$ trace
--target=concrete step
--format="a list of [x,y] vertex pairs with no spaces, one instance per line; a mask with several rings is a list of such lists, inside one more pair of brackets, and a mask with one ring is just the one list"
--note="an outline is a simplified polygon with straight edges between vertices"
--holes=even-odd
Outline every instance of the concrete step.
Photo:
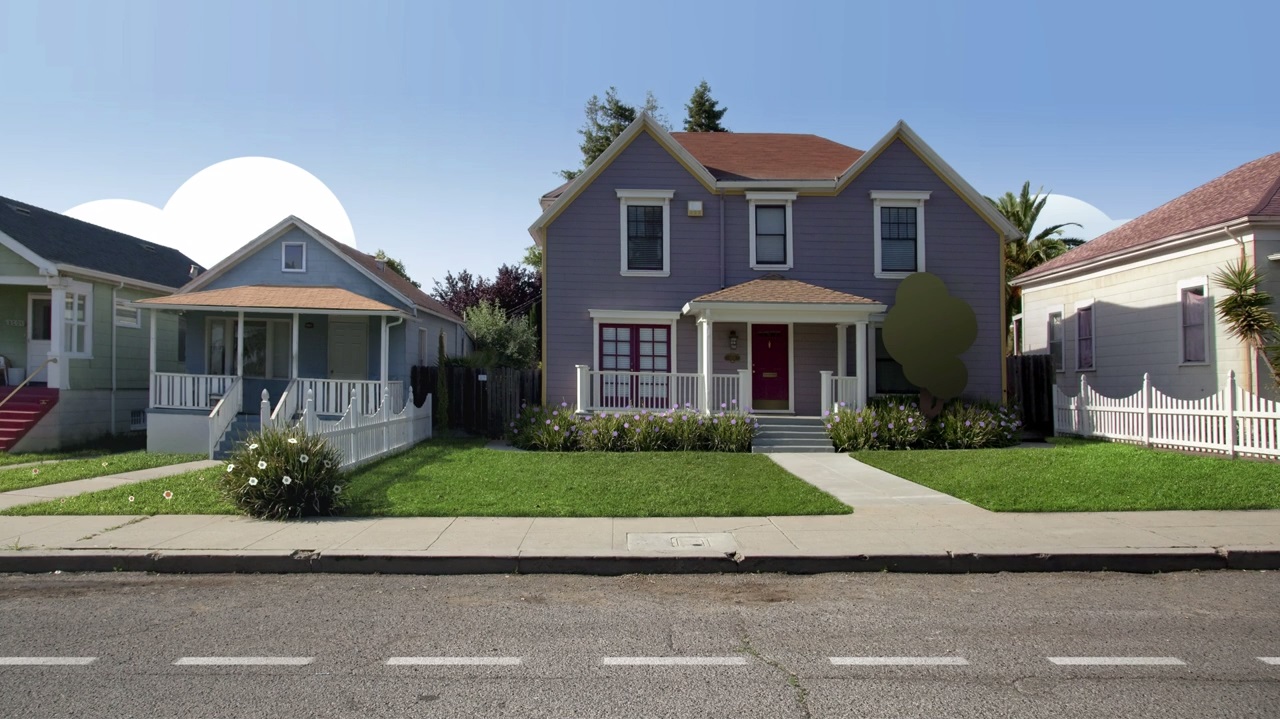
[[815,437],[824,438],[828,436],[824,427],[771,427],[769,428],[761,428],[758,432],[758,436],[783,437]]
[[823,420],[818,417],[778,416],[762,415],[757,415],[756,418],[760,427],[781,427],[810,426],[823,427]]
[[753,448],[757,447],[785,449],[795,447],[800,447],[804,448],[811,447],[833,449],[833,445],[829,439],[825,437],[819,438],[791,438],[785,439],[758,437],[753,440],[752,444]]
[[772,446],[759,446],[753,442],[752,453],[834,453],[834,448],[829,443],[825,445],[783,446],[784,447]]

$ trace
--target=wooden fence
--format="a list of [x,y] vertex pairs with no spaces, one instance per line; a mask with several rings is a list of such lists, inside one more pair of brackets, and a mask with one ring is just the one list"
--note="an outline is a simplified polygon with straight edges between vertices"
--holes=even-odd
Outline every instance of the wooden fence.
[[1043,434],[1054,432],[1054,390],[1056,375],[1049,354],[1011,356],[1006,358],[1007,374],[1010,399],[1020,408],[1024,429]]
[[[450,427],[489,437],[500,437],[519,412],[522,404],[535,405],[541,403],[541,370],[535,369],[524,370],[509,368],[480,369],[447,366],[443,369],[448,388],[448,419]],[[416,367],[414,373],[425,379],[423,386],[435,394],[440,368],[434,367]],[[433,409],[438,414],[440,410],[437,396]]]
[[1229,456],[1280,457],[1280,404],[1249,392],[1237,385],[1234,372],[1229,372],[1227,386],[1215,394],[1196,400],[1178,400],[1151,386],[1149,375],[1144,375],[1142,388],[1138,393],[1122,398],[1105,397],[1089,386],[1083,374],[1076,396],[1068,396],[1059,388],[1054,388],[1054,407],[1055,429],[1057,433],[1145,444],[1151,446],[1225,454]]

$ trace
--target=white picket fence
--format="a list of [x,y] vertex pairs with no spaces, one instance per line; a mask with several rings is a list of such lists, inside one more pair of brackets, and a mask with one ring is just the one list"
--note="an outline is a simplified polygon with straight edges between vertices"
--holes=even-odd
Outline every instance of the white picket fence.
[[274,426],[282,428],[301,425],[308,434],[321,436],[339,451],[343,458],[342,469],[350,469],[389,455],[430,438],[432,433],[431,394],[419,409],[413,402],[411,391],[399,413],[394,412],[395,396],[391,389],[387,388],[377,409],[372,414],[366,414],[360,409],[364,403],[360,388],[353,388],[345,411],[338,420],[321,420],[313,390],[307,390],[300,418],[294,422],[283,416],[272,418],[272,406],[267,392],[263,390],[260,408],[260,419],[263,427]]
[[1121,399],[1105,397],[1088,385],[1085,376],[1081,374],[1079,390],[1075,396],[1068,396],[1058,387],[1054,388],[1054,415],[1055,433],[1138,443],[1151,446],[1226,454],[1230,456],[1280,457],[1280,403],[1260,397],[1238,386],[1233,372],[1229,372],[1227,386],[1216,394],[1197,400],[1178,400],[1151,386],[1149,375],[1144,375],[1142,390],[1135,394]]

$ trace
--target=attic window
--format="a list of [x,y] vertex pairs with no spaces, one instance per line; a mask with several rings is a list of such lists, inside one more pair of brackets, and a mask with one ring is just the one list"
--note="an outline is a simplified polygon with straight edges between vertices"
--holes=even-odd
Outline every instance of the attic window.
[[282,244],[282,272],[306,272],[306,243],[300,242],[286,242]]

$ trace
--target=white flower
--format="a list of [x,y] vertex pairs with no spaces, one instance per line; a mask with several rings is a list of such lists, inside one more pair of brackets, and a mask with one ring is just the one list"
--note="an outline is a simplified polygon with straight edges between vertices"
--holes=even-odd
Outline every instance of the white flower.
[[248,448],[251,450],[254,450],[258,448],[258,443],[251,443]]
[[131,495],[128,498],[128,502],[132,503],[133,502],[135,501],[135,497]]
[[282,483],[283,485],[287,485],[291,484],[292,480],[290,476],[285,475],[282,479]]
[[234,469],[235,465],[233,464],[228,464],[226,470],[228,472],[232,472]]
[[248,484],[251,486],[256,486],[258,483],[258,479],[254,477],[250,477],[248,480]]
[[167,500],[172,499],[174,495],[171,491],[167,490],[163,492],[163,497]]
[[[300,455],[299,459],[301,463],[306,463],[310,460],[309,459],[308,455],[304,454]],[[327,467],[327,462],[326,465]]]
[[291,437],[287,440],[289,444],[297,444],[298,442],[299,441],[295,438]]
[[258,469],[262,470],[267,468],[267,464],[264,460],[260,460],[257,465]]
[[336,484],[333,488],[333,492],[336,494],[340,494],[342,490],[341,486],[337,485]]

